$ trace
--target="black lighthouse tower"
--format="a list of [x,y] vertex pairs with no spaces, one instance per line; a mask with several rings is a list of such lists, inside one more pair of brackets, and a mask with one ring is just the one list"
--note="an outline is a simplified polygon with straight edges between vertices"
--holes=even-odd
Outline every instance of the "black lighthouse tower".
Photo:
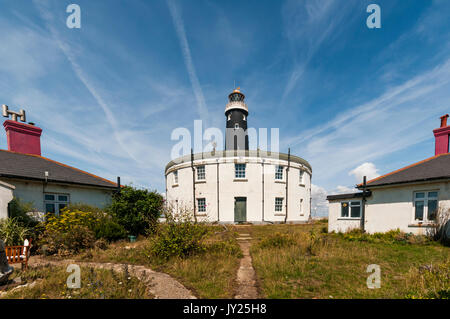
[[247,126],[248,108],[245,102],[245,95],[240,92],[240,88],[238,86],[228,97],[228,102],[226,106],[225,112],[226,120],[226,129],[225,150],[249,150],[249,144],[247,130]]

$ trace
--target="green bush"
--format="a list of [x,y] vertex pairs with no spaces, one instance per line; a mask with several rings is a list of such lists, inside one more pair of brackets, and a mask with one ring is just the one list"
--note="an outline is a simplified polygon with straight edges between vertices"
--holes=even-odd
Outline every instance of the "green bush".
[[206,245],[204,241],[210,230],[204,223],[196,223],[193,219],[193,213],[184,210],[179,213],[175,214],[170,211],[165,212],[166,223],[158,228],[156,235],[151,239],[150,254],[164,260],[174,256],[183,258],[192,255],[206,251]]
[[9,203],[8,207],[9,211],[9,218],[14,218],[25,227],[35,227],[39,222],[34,219],[27,214],[29,212],[34,211],[33,207],[31,203],[25,203],[21,201],[17,198],[13,198],[13,200]]
[[126,238],[127,233],[123,226],[122,226],[110,217],[106,216],[101,218],[98,224],[94,228],[95,235],[97,239],[104,239],[110,242],[115,241]]
[[296,242],[292,235],[287,234],[283,234],[278,232],[277,233],[270,235],[259,242],[258,245],[261,248],[281,248],[290,246],[296,244]]
[[119,224],[123,226],[129,235],[145,235],[154,231],[163,206],[163,198],[160,194],[146,190],[137,189],[130,186],[127,186],[122,188],[120,193],[114,195],[110,210],[113,216],[115,217]]
[[83,249],[92,248],[96,239],[94,230],[100,219],[97,215],[91,212],[85,212],[77,210],[72,211],[66,208],[61,211],[59,217],[48,213],[44,226],[44,230],[40,238],[41,250],[44,254],[52,254],[67,255],[77,253]]
[[107,212],[107,209],[97,207],[82,203],[78,203],[74,204],[67,205],[67,209],[73,211],[79,211],[91,213],[99,220],[92,229],[94,232],[97,240],[104,239],[109,242],[111,242],[126,238],[127,236],[127,232],[122,225],[120,225],[116,219]]
[[19,245],[23,245],[25,239],[29,237],[32,231],[27,227],[20,223],[16,216],[15,218],[0,219],[0,238],[4,241],[5,245],[10,246]]

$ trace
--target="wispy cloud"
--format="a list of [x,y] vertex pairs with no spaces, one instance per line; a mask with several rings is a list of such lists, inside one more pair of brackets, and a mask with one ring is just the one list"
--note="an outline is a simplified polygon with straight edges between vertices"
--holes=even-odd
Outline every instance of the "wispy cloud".
[[102,97],[97,91],[95,87],[83,70],[81,66],[77,63],[73,48],[68,43],[63,41],[54,25],[55,20],[51,12],[47,7],[48,3],[40,1],[34,0],[35,5],[45,21],[47,26],[58,46],[71,64],[73,70],[79,79],[94,98],[103,111],[108,121],[112,128],[114,137],[120,146],[134,161],[138,162],[137,158],[132,154],[120,133],[118,122],[107,104]]
[[196,71],[191,54],[191,52],[187,38],[186,33],[179,6],[176,4],[175,0],[167,0],[168,7],[171,15],[180,44],[184,60],[195,97],[197,101],[197,110],[198,114],[203,121],[207,123],[209,117],[208,110],[200,83],[198,79]]
[[313,1],[298,1],[290,0],[285,3],[282,9],[282,13],[284,24],[285,35],[291,44],[291,53],[293,61],[293,65],[285,87],[282,96],[280,104],[283,106],[288,96],[302,78],[307,70],[309,64],[324,42],[326,41],[328,45],[348,26],[351,19],[347,19],[347,24],[342,24],[343,20],[347,18],[354,1],[319,0]]
[[[401,84],[390,89],[380,96],[366,103],[346,110],[327,122],[323,122],[298,136],[284,140],[283,144],[296,145],[295,149],[310,161],[315,171],[315,177],[322,182],[326,180],[330,184],[337,175],[365,162],[374,160],[430,139],[432,135],[431,130],[436,123],[435,119],[443,112],[448,111],[448,106],[441,102],[449,99],[450,88],[450,59],[434,68]],[[424,114],[424,104],[427,110]]]

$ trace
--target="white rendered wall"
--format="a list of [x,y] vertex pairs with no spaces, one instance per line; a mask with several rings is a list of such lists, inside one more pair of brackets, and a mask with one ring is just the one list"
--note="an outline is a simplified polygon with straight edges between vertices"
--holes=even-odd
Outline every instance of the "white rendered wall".
[[[261,158],[227,158],[195,160],[193,166],[205,165],[206,181],[195,183],[196,193],[196,198],[205,198],[207,207],[205,216],[201,213],[196,213],[200,220],[206,220],[210,222],[218,221],[228,223],[234,223],[234,205],[235,197],[246,197],[247,205],[247,222],[263,222],[263,213],[264,221],[275,222],[281,222],[285,221],[286,185],[286,175],[287,161],[275,159],[264,159],[264,166]],[[287,222],[301,222],[308,221],[310,214],[310,206],[311,172],[305,167],[296,163],[291,163],[289,174],[288,207],[288,215]],[[167,202],[172,208],[183,207],[192,211],[193,191],[191,163],[182,163],[172,167],[166,172],[167,194]],[[235,179],[235,163],[246,163],[246,177],[243,181]],[[284,165],[283,181],[275,181],[274,169],[276,165]],[[283,212],[275,213],[275,196],[284,198]],[[217,203],[217,169],[219,169],[219,207]],[[300,184],[299,175],[300,169],[304,170],[304,184]],[[174,170],[178,170],[178,184],[174,183]],[[263,211],[263,166],[264,168],[264,213]],[[300,199],[304,199],[302,212],[300,209]]]
[[[411,185],[406,185],[386,188],[372,189],[372,196],[367,199],[365,215],[365,228],[368,233],[383,232],[398,229],[407,233],[420,234],[426,234],[427,228],[424,224],[420,225],[414,221],[414,210],[413,197],[415,192],[426,191],[439,191],[439,207],[443,209],[450,209],[450,182],[439,182],[437,183],[427,183]],[[330,201],[329,206],[329,231],[344,232],[352,228],[358,228],[360,224],[360,219],[353,220],[343,219],[340,218],[341,202],[347,200],[341,200],[337,201]]]
[[1,181],[0,182],[0,219],[3,219],[8,217],[8,204],[13,198],[13,194],[14,186],[8,184]]
[[45,213],[44,202],[44,193],[69,194],[70,203],[82,203],[92,205],[92,206],[103,207],[111,202],[112,191],[95,188],[64,185],[59,185],[51,184],[44,186],[42,182],[30,182],[19,180],[4,180],[15,186],[14,196],[25,202],[30,202],[37,211]]

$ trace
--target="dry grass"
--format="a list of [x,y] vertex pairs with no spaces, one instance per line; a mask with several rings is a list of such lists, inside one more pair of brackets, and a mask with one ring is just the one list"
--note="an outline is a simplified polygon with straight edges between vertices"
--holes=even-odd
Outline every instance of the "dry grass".
[[23,283],[30,284],[30,287],[25,287],[9,291],[3,298],[8,299],[146,299],[151,298],[146,286],[136,278],[123,273],[116,273],[111,270],[95,269],[87,267],[81,267],[81,287],[77,289],[72,289],[67,287],[67,279],[70,274],[63,267],[41,266],[42,267],[32,268],[26,271],[19,271],[14,273],[14,277],[20,277]]
[[231,298],[233,294],[234,282],[241,255],[242,254],[236,241],[234,232],[229,231],[225,231],[220,227],[211,227],[211,232],[205,242],[207,249],[203,252],[182,258],[178,257],[173,257],[165,260],[151,255],[150,250],[151,240],[143,238],[132,244],[125,242],[121,242],[110,245],[106,250],[96,249],[90,249],[75,258],[83,261],[104,262],[111,262],[144,265],[150,267],[156,271],[165,272],[178,280],[191,290],[200,298]]
[[[427,245],[384,243],[372,243],[346,240],[340,236],[333,234],[323,234],[323,223],[317,223],[313,225],[284,225],[254,226],[252,232],[256,240],[251,251],[254,265],[259,281],[262,296],[268,298],[404,298],[410,296],[427,296],[426,291],[418,286],[411,285],[407,280],[416,269],[423,265],[444,263],[450,261],[450,249],[437,244],[431,243]],[[381,289],[368,289],[366,283],[369,274],[366,270],[369,264],[378,264],[381,268]],[[295,241],[295,245],[287,244],[282,247],[275,245],[266,245],[267,237],[272,238],[281,237],[275,233],[283,234],[285,238],[289,238]],[[448,282],[442,284],[449,286]]]

